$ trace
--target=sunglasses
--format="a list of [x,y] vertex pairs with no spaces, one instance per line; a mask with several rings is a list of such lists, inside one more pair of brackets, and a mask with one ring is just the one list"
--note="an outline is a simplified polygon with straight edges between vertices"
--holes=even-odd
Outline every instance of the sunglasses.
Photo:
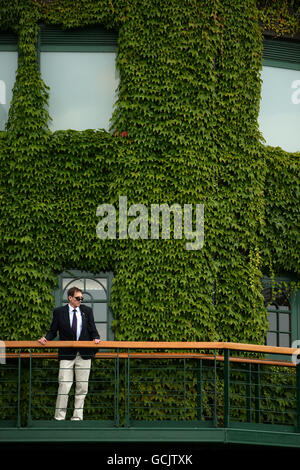
[[83,301],[83,297],[75,296],[74,298],[78,301]]

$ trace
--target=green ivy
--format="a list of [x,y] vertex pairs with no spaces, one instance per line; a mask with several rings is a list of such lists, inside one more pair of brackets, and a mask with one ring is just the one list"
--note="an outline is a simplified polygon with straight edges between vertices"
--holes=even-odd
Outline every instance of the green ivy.
[[289,35],[294,35],[295,33],[299,33],[300,25],[300,7],[297,0],[272,0],[271,2],[268,0],[262,0],[257,2],[258,4],[260,21],[265,30],[270,30],[274,32],[279,36],[286,34]]
[[[16,31],[19,39],[19,63],[6,131],[0,133],[1,262],[0,287],[6,309],[2,316],[0,339],[20,340],[37,338],[47,330],[54,301],[53,294],[58,274],[69,268],[95,272],[110,270],[114,272],[111,304],[114,314],[113,326],[117,340],[143,340],[206,341],[223,340],[263,344],[268,326],[261,291],[262,273],[290,270],[299,275],[299,154],[292,154],[263,145],[257,122],[260,99],[260,73],[262,61],[262,28],[274,29],[274,18],[279,18],[275,30],[281,34],[299,32],[299,8],[286,9],[287,2],[256,2],[252,0],[172,0],[165,2],[154,0],[71,0],[49,1],[25,0],[0,0],[0,28]],[[65,29],[99,24],[118,30],[119,40],[117,62],[120,74],[119,94],[112,122],[113,133],[98,130],[50,132],[47,105],[50,91],[42,79],[38,65],[36,48],[39,23],[62,25]],[[99,240],[96,235],[96,208],[102,203],[118,204],[119,195],[126,195],[129,203],[205,204],[205,244],[201,251],[186,251],[185,240]]]

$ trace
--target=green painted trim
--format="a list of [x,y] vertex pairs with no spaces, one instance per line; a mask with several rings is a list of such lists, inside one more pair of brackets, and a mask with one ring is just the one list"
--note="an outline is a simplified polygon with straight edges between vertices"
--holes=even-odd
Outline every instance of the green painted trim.
[[300,342],[300,288],[297,292],[293,292],[290,298],[291,312],[291,319],[292,323],[291,328],[291,341],[299,340]]
[[300,70],[300,64],[281,61],[269,59],[264,59],[263,64],[263,66],[267,66],[271,67],[289,69],[296,70]]
[[265,39],[263,41],[264,50],[263,48],[263,56],[264,60],[263,65],[271,66],[273,67],[300,70],[300,42],[291,40]]
[[71,422],[69,427],[56,425],[54,428],[36,427],[16,429],[4,428],[0,429],[0,442],[33,442],[37,443],[46,442],[59,443],[78,442],[167,442],[189,442],[224,443],[258,445],[264,447],[268,446],[285,447],[295,447],[300,448],[300,434],[293,432],[293,428],[290,428],[285,431],[281,429],[270,430],[261,428],[257,426],[248,429],[243,427],[219,428],[208,427],[196,428],[192,426],[173,426],[164,427],[160,426],[153,427],[153,423],[137,427],[114,428],[103,423],[102,427],[94,426],[88,426],[83,422],[76,423]]
[[0,51],[18,51],[18,39],[17,35],[11,32],[1,32],[0,30]]
[[77,421],[75,422],[70,420],[58,421],[54,420],[32,420],[25,429],[31,429],[35,428],[42,429],[74,429],[74,425],[76,428],[85,429],[114,428],[116,423],[112,420],[89,420]]
[[18,45],[16,44],[1,44],[0,42],[0,51],[5,51],[9,52],[11,51],[18,52]]
[[118,37],[116,32],[107,30],[102,27],[79,28],[64,30],[58,26],[41,25],[39,33],[39,47],[41,52],[116,52],[117,48],[117,43]]
[[94,46],[90,45],[89,46],[81,45],[41,45],[40,48],[40,52],[84,52],[82,53],[91,52],[116,52],[116,46],[110,45],[105,46],[105,45]]
[[0,420],[0,431],[1,429],[1,428],[10,429],[10,428],[15,429],[17,426],[18,428],[18,420]]
[[233,429],[237,429],[253,431],[262,431],[286,433],[294,433],[296,432],[296,428],[294,426],[290,425],[273,424],[267,423],[260,423],[240,422],[232,420],[230,421],[230,425],[229,427]]
[[174,421],[170,420],[162,421],[155,421],[131,420],[131,428],[145,428],[149,429],[151,428],[155,429],[159,428],[170,429],[186,429],[191,428],[204,429],[202,428],[208,429],[212,428],[215,429],[215,426],[213,420],[201,421],[194,420],[188,421]]
[[225,430],[225,443],[237,444],[239,443],[251,445],[271,446],[282,447],[300,447],[300,435],[295,433],[289,432],[285,433],[281,432],[258,430],[259,429],[254,430],[236,429],[231,428]]

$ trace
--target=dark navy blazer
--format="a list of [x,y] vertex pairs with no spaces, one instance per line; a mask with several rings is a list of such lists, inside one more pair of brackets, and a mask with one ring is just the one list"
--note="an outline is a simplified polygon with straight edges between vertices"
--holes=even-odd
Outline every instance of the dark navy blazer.
[[[60,341],[75,341],[76,339],[75,335],[70,326],[69,311],[69,306],[68,304],[64,306],[55,308],[53,314],[52,322],[49,330],[45,337],[48,340],[52,340],[56,338],[58,331]],[[97,338],[101,339],[95,325],[93,313],[92,309],[84,304],[79,306],[82,318],[82,330],[78,341],[91,341]],[[74,359],[78,351],[83,359],[88,359],[93,358],[97,348],[60,348],[58,351],[58,356],[59,360],[64,359]]]

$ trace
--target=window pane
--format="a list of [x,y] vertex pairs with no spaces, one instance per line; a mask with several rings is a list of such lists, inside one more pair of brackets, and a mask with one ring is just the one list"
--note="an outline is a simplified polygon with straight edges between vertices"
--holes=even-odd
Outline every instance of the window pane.
[[277,329],[277,322],[276,313],[272,312],[270,312],[268,316],[269,322],[269,329],[273,331],[276,331]]
[[49,123],[50,130],[67,129],[83,130],[90,128],[100,128],[109,129],[109,121],[112,115],[114,104],[116,100],[116,92],[118,81],[115,64],[116,53],[112,52],[41,52],[41,66],[42,78],[50,88],[49,111],[53,120]]
[[290,306],[288,305],[280,305],[279,308],[282,312],[282,310],[289,311],[290,310]]
[[95,279],[86,279],[86,290],[91,290],[96,289],[94,290],[102,289],[106,289],[107,287],[107,279],[103,278],[97,278]]
[[106,296],[107,283],[107,279],[98,278],[94,280],[90,279],[86,279],[86,281],[85,292],[89,293],[93,300],[106,300],[107,294]]
[[282,347],[289,347],[290,345],[290,339],[289,334],[283,334],[283,333],[279,335],[279,346]]
[[266,66],[264,66],[261,75],[262,81],[260,112],[258,120],[261,132],[266,141],[266,145],[279,146],[287,151],[294,152],[300,150],[300,71]]
[[272,346],[277,346],[277,337],[276,333],[272,333],[268,332],[267,335],[267,345]]
[[93,309],[94,318],[95,322],[100,322],[98,321],[105,322],[107,321],[107,304],[105,303],[97,303],[93,304],[85,303],[85,304]]
[[[95,323],[100,321],[102,322],[106,322],[107,320],[107,304],[105,303],[92,304],[88,302],[84,302],[84,306],[85,305],[93,309],[93,311]],[[64,301],[63,305],[65,305],[69,302]]]
[[107,340],[107,328],[106,324],[99,323],[97,324],[96,322],[96,327],[98,332],[100,336],[100,339],[104,341]]
[[282,332],[288,332],[290,331],[289,324],[289,316],[288,314],[284,314],[280,313],[279,316],[279,330]]
[[9,108],[12,95],[12,89],[14,85],[16,72],[18,63],[18,53],[13,51],[0,51],[0,130],[4,130],[7,121]]
[[84,290],[84,279],[77,279],[73,280],[69,278],[65,278],[64,280],[63,278],[62,284],[64,291],[64,299],[67,299],[67,291],[72,287],[76,287],[82,290]]

